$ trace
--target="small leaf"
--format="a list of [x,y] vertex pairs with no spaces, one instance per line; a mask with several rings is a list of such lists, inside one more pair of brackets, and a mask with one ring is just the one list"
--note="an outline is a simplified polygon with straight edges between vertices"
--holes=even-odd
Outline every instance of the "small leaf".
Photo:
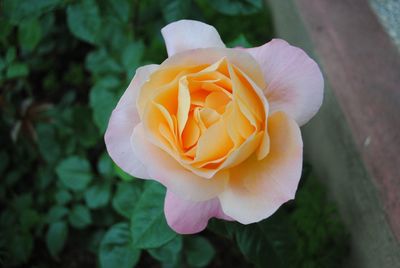
[[89,208],[93,209],[105,206],[108,202],[110,198],[110,184],[108,183],[100,183],[102,184],[97,184],[92,186],[88,189],[85,192],[84,198],[86,203]]
[[28,76],[27,75],[29,74],[29,69],[27,65],[23,63],[20,63],[14,62],[7,68],[6,77],[6,78],[11,79]]
[[220,13],[228,15],[247,15],[256,13],[262,11],[263,4],[263,0],[212,0],[214,1],[210,1],[211,6]]
[[116,174],[121,180],[126,181],[131,181],[135,178],[133,177],[127,173],[125,172],[115,164],[113,162],[113,168]]
[[118,1],[110,0],[109,3],[110,3],[112,8],[116,14],[117,14],[119,19],[123,22],[126,23],[128,22],[131,9],[129,0],[122,0]]
[[11,255],[13,259],[18,260],[19,263],[26,263],[29,259],[31,255],[33,247],[33,237],[28,233],[17,233],[11,237],[13,238],[11,239],[9,248]]
[[109,178],[113,176],[114,174],[113,163],[111,159],[107,153],[103,153],[100,158],[97,164],[97,166],[98,172],[106,178]]
[[32,209],[26,209],[22,211],[20,215],[19,214],[20,227],[23,231],[28,232],[36,226],[39,222],[41,218],[41,217],[37,211]]
[[99,9],[95,0],[82,0],[75,4],[69,5],[67,8],[67,21],[69,29],[74,36],[84,41],[94,44],[98,42],[101,29],[101,19]]
[[93,121],[91,111],[89,107],[85,106],[78,106],[73,109],[73,124],[75,134],[78,138],[78,142],[87,148],[93,147],[98,141],[100,135],[97,130]]
[[101,79],[104,79],[110,80],[113,82],[116,80],[111,76],[108,75],[111,73],[118,73],[122,71],[122,69],[115,60],[112,56],[110,56],[106,50],[102,48],[98,50],[90,52],[87,56],[85,60],[85,65],[86,69],[87,69],[93,73],[98,75],[103,74],[108,74]]
[[69,221],[72,226],[78,229],[82,229],[86,227],[92,223],[91,215],[89,209],[86,207],[82,205],[75,205],[72,209],[69,214]]
[[180,253],[182,249],[182,236],[177,235],[176,237],[167,243],[158,248],[150,249],[148,250],[149,254],[157,260],[165,264],[173,266],[175,265],[179,262],[180,254]]
[[165,218],[163,208],[165,193],[165,188],[160,184],[156,182],[152,182],[148,181],[144,191],[139,200],[133,212],[131,220],[131,230],[132,240],[135,247],[144,249],[149,248],[155,248],[164,244],[173,239],[177,234],[171,230],[167,224]]
[[119,223],[112,226],[107,232],[104,236],[102,240],[100,245],[99,256],[100,267],[105,268],[131,268],[135,266],[139,259],[140,255],[140,250],[133,247],[131,241],[129,231],[129,227],[127,223]]
[[55,258],[56,258],[63,248],[67,237],[68,235],[68,227],[65,221],[58,221],[60,222],[55,222],[50,225],[48,230],[46,234],[46,244],[49,251],[51,255]]
[[115,93],[110,89],[103,87],[95,85],[90,92],[90,107],[92,108],[94,121],[102,133],[104,133],[108,124],[109,119],[112,111],[115,107],[117,103],[118,99]]
[[282,261],[273,246],[272,241],[264,232],[262,228],[258,222],[253,224],[247,225],[237,229],[236,232],[236,241],[238,246],[240,250],[247,259],[251,262],[255,264],[259,267],[284,267]]
[[78,156],[72,156],[65,159],[57,165],[56,170],[57,175],[66,187],[72,190],[79,191],[84,190],[92,179],[92,176],[89,162],[85,159]]
[[56,193],[55,198],[58,204],[63,205],[67,204],[72,198],[72,196],[68,191],[64,190],[60,190]]
[[164,19],[169,23],[175,21],[186,18],[188,15],[190,10],[191,4],[191,0],[162,0],[164,1],[160,1],[161,8]]
[[10,47],[9,49],[8,47],[5,58],[5,63],[8,64],[12,63],[15,60],[16,56],[16,51],[15,47]]
[[121,215],[125,217],[130,218],[136,205],[141,193],[141,189],[137,183],[130,182],[121,182],[118,183],[116,192],[112,201],[112,205],[115,210]]
[[246,38],[245,35],[241,34],[237,37],[231,42],[226,45],[229,47],[239,47],[248,48],[252,47],[252,46]]
[[64,1],[60,0],[37,0],[33,1],[17,0],[4,0],[4,5],[2,5],[2,10],[6,10],[5,14],[10,20],[13,24],[17,24],[24,20],[38,17],[44,13],[49,11],[55,8],[59,4]]
[[197,237],[192,237],[185,240],[185,253],[188,264],[194,267],[204,267],[208,265],[215,256],[215,250],[208,240],[200,236],[195,236]]
[[27,20],[22,22],[19,26],[18,29],[18,33],[19,43],[21,47],[26,49],[28,50],[32,50],[37,46],[41,39],[42,35],[41,26],[40,22],[36,19],[30,19],[32,20]]
[[144,46],[142,42],[137,42],[133,43],[129,43],[125,48],[123,51],[121,60],[124,67],[127,73],[127,78],[132,78],[134,75],[136,70],[140,65],[140,61],[142,57],[142,55],[144,51]]
[[46,218],[46,222],[50,223],[55,222],[61,220],[64,216],[68,214],[69,210],[66,207],[57,205],[52,207],[51,208],[47,214]]
[[36,127],[36,132],[38,136],[38,144],[39,150],[42,156],[47,163],[53,163],[57,161],[61,156],[61,149],[56,139],[56,135],[54,126],[47,124],[39,123]]

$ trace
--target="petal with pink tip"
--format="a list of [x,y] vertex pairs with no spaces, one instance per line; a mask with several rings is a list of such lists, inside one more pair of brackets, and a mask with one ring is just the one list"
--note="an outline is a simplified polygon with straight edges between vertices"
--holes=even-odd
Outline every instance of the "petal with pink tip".
[[153,144],[145,133],[142,123],[141,123],[135,127],[131,140],[132,147],[137,155],[140,155],[140,160],[146,168],[151,178],[157,180],[171,191],[186,199],[196,201],[202,201],[211,199],[217,196],[224,189],[228,179],[229,172],[225,171],[221,171],[215,174],[213,178],[207,179],[201,177],[186,169],[177,161],[171,156],[159,147]]
[[170,56],[183,51],[199,48],[220,47],[225,47],[217,31],[213,26],[206,24],[202,22],[190,20],[181,20],[171,23],[166,26],[161,30],[166,46],[169,57]]
[[230,170],[230,179],[225,191],[219,195],[222,208],[225,214],[242,223],[247,224],[257,222],[266,218],[273,214],[282,204],[289,200],[294,198],[301,174],[302,164],[302,141],[299,127],[296,122],[282,112],[276,112],[268,119],[268,127],[270,138],[270,153],[263,159],[259,162],[255,154],[246,161]]
[[139,160],[132,148],[130,140],[135,127],[140,121],[140,119],[136,107],[136,99],[140,88],[150,75],[154,71],[158,68],[158,65],[147,65],[137,69],[136,73],[129,86],[122,96],[112,114],[104,137],[107,150],[110,156],[117,165],[126,172],[135,177],[144,178],[149,178],[148,174],[145,168]]
[[316,113],[319,109],[322,103],[324,82],[321,72],[316,62],[309,57],[304,51],[299,48],[289,45],[285,40],[275,39],[262,46],[245,50],[253,56],[260,65],[265,77],[267,85],[265,92],[270,105],[271,113],[277,111],[283,111],[293,118],[301,126],[308,122]]
[[169,226],[178,233],[183,234],[190,234],[197,233],[205,229],[210,219],[214,217],[227,220],[233,220],[222,212],[218,198],[214,198],[206,201],[198,202],[183,199],[170,191],[167,191],[164,208],[166,219]]

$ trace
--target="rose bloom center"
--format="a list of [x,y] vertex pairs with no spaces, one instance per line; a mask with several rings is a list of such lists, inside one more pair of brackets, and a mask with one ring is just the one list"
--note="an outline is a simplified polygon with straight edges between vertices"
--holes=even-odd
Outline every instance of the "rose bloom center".
[[239,164],[255,153],[259,159],[264,157],[268,152],[269,143],[266,123],[268,104],[262,92],[252,80],[241,70],[225,57],[212,64],[205,64],[194,66],[175,66],[161,68],[152,74],[149,79],[143,86],[139,94],[137,106],[147,135],[150,141],[165,151],[183,166],[200,176],[210,178],[219,171]]

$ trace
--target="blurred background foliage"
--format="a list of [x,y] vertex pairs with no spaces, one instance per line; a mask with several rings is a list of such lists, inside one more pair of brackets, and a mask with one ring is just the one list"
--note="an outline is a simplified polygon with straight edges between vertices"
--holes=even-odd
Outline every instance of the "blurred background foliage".
[[155,182],[145,182],[131,177],[115,166],[105,151],[103,136],[111,112],[139,66],[150,63],[161,63],[167,56],[160,30],[167,23],[187,17],[215,25],[227,45],[245,47],[261,45],[273,37],[273,29],[268,9],[261,0],[4,0],[0,4],[0,178],[0,266],[10,267],[163,267],[339,267],[346,250],[347,235],[324,191],[311,174],[310,168],[306,167],[296,201],[286,204],[272,217],[260,223],[244,226],[234,223],[212,220],[207,230],[198,235],[186,236],[177,235],[166,224],[163,212],[164,188]]

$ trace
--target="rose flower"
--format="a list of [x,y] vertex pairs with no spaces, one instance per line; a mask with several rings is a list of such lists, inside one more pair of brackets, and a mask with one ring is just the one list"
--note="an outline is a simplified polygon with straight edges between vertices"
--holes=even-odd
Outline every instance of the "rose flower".
[[157,180],[167,188],[164,208],[168,225],[178,233],[195,233],[204,229],[211,217],[237,221],[244,224],[254,223],[269,217],[285,202],[294,198],[302,171],[302,140],[299,127],[313,117],[321,105],[323,96],[323,79],[318,65],[300,49],[292,46],[283,40],[275,39],[262,46],[248,49],[238,48],[226,48],[215,28],[198,21],[182,20],[167,25],[162,31],[169,57],[159,65],[148,65],[138,68],[134,77],[112,113],[105,136],[105,141],[108,152],[117,165],[134,177]]

